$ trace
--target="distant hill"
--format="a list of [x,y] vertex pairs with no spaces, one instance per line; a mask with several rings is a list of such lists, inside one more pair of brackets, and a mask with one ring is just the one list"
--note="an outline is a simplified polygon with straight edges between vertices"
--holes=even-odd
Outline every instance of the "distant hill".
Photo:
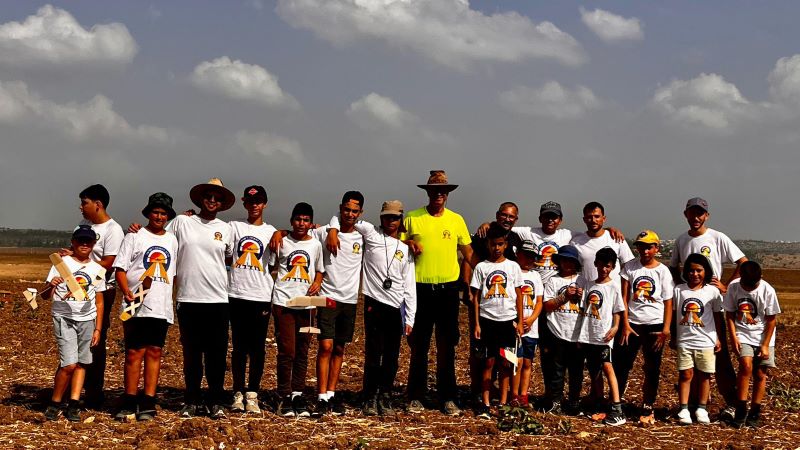
[[[734,240],[735,244],[743,251],[748,258],[757,261],[762,262],[766,260],[773,260],[772,256],[781,255],[800,255],[800,242],[786,242],[782,241],[778,242],[754,240]],[[673,239],[666,241],[662,241],[662,246],[661,253],[663,257],[668,259],[671,254],[674,243]]]
[[53,230],[27,229],[18,229],[0,228],[0,247],[46,247],[51,248],[68,246],[70,240],[71,232],[67,231]]

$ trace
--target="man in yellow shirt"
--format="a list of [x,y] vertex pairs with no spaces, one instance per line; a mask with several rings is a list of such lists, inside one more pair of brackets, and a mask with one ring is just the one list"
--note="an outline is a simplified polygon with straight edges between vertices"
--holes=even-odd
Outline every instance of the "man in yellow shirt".
[[436,330],[437,368],[437,389],[443,412],[449,415],[457,415],[461,412],[455,402],[457,393],[455,373],[455,350],[459,337],[459,277],[460,269],[457,254],[460,250],[465,260],[475,265],[470,236],[466,223],[461,216],[445,207],[450,192],[459,186],[448,183],[444,170],[433,170],[426,184],[417,186],[426,190],[429,200],[428,205],[408,213],[404,221],[406,241],[416,256],[417,313],[414,328],[409,338],[411,353],[408,384],[409,412],[418,413],[423,411],[422,401],[427,389],[427,363],[434,326]]

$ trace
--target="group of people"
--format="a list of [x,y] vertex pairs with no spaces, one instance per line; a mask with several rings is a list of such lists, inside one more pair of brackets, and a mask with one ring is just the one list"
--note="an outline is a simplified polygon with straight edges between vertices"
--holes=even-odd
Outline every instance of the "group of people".
[[[268,198],[263,186],[245,187],[241,200],[248,218],[227,223],[216,216],[236,204],[235,195],[217,179],[192,187],[189,197],[199,210],[177,215],[167,194],[153,193],[143,211],[147,225],[131,224],[127,236],[107,212],[109,193],[102,185],[91,186],[80,193],[83,221],[74,231],[70,249],[62,251],[65,262],[86,294],[80,302],[54,266],[42,295],[54,299],[52,313],[60,361],[46,418],[80,420],[78,402],[86,377],[86,400],[102,403],[105,340],[117,287],[122,295],[121,310],[132,317],[123,322],[125,347],[124,394],[116,415],[119,420],[153,419],[162,350],[169,325],[173,323],[173,285],[183,354],[185,397],[180,416],[223,418],[228,412],[261,413],[259,396],[265,363],[265,343],[269,319],[273,316],[277,348],[277,414],[286,417],[306,417],[347,412],[337,387],[347,345],[353,340],[359,293],[363,294],[364,334],[364,370],[361,411],[368,416],[397,414],[391,395],[397,373],[402,336],[407,336],[410,349],[406,412],[421,413],[428,398],[428,359],[435,330],[437,406],[447,415],[461,415],[455,374],[460,302],[468,304],[470,337],[469,363],[475,416],[491,419],[493,402],[527,406],[533,360],[538,346],[544,390],[538,407],[555,414],[586,414],[611,426],[627,422],[622,407],[628,376],[641,349],[644,375],[639,422],[653,423],[663,349],[669,343],[677,353],[679,412],[679,424],[708,423],[709,379],[713,373],[725,401],[719,416],[736,427],[759,425],[768,369],[775,366],[775,327],[780,310],[774,289],[761,276],[760,265],[748,259],[726,235],[707,227],[709,204],[699,197],[688,200],[684,213],[690,229],[677,238],[668,267],[658,261],[661,239],[649,229],[635,236],[636,258],[618,229],[605,226],[605,207],[593,201],[583,207],[584,233],[560,228],[563,216],[560,204],[549,201],[540,207],[540,227],[517,227],[518,207],[509,201],[500,205],[495,221],[481,225],[473,237],[461,216],[445,207],[450,193],[459,186],[449,183],[445,171],[435,170],[421,187],[428,193],[427,205],[407,213],[399,200],[385,201],[381,207],[379,227],[360,219],[365,199],[358,191],[345,192],[336,215],[324,226],[315,226],[313,207],[299,202],[292,210],[289,229],[279,230],[263,221]],[[304,395],[312,330],[317,332],[317,400],[310,406]],[[233,400],[226,396],[224,385],[229,334],[232,340]],[[585,367],[589,372],[590,394],[583,408],[580,399]],[[726,284],[721,281],[723,262],[737,266]],[[326,307],[307,307],[309,297],[325,298]],[[739,373],[734,372],[730,351],[739,359]],[[750,377],[754,378],[752,400],[748,406]],[[566,376],[569,385],[566,401],[562,401]],[[138,393],[143,365],[144,390]],[[209,390],[200,390],[204,373]],[[69,386],[66,410],[61,406]]]

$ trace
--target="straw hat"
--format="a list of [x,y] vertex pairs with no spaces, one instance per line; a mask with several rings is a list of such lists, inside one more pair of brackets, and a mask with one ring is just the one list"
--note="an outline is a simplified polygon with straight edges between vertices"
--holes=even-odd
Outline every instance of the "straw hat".
[[429,178],[427,184],[417,186],[423,189],[432,189],[432,188],[445,190],[449,192],[454,190],[459,186],[454,184],[449,184],[446,174],[444,170],[431,170]]
[[198,184],[191,189],[190,194],[190,199],[196,206],[201,207],[203,199],[209,191],[213,191],[222,195],[223,198],[220,200],[222,204],[220,211],[224,211],[229,209],[235,204],[235,196],[230,190],[225,187],[220,179],[216,178],[212,178],[206,183]]

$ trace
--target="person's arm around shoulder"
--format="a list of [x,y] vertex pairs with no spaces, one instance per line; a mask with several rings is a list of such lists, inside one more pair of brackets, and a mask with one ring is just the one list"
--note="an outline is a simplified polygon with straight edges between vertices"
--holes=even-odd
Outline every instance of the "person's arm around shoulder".
[[277,253],[283,244],[283,238],[289,235],[289,230],[276,230],[273,234],[269,242],[268,247],[272,253]]

